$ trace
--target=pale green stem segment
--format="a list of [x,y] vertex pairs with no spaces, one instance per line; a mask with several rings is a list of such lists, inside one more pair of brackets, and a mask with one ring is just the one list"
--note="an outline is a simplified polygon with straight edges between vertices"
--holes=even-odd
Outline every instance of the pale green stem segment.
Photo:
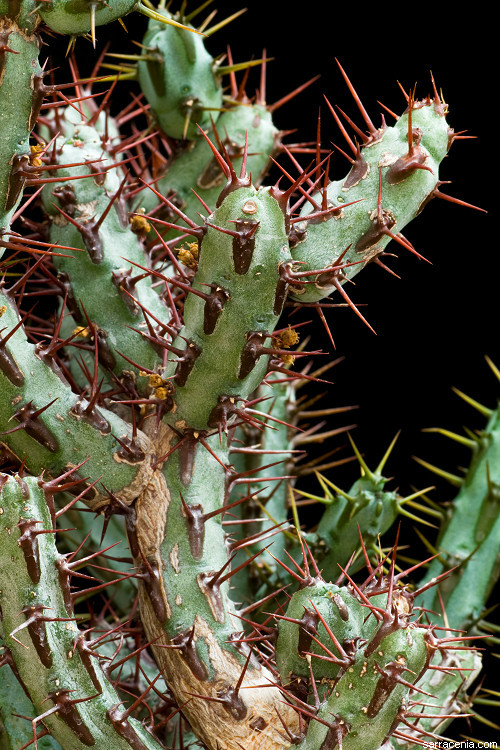
[[[0,233],[5,241],[13,215],[21,199],[24,186],[32,168],[29,138],[37,118],[44,94],[42,72],[38,62],[39,46],[40,42],[36,32],[38,21],[36,14],[32,14],[35,4],[32,0],[12,2],[1,0],[0,5],[0,162],[2,166],[0,173]],[[0,247],[0,257],[4,252]]]
[[79,471],[74,472],[74,479],[79,478],[98,484],[86,493],[85,499],[94,507],[107,503],[109,499],[102,489],[102,484],[128,504],[134,499],[152,473],[149,441],[139,430],[135,439],[131,425],[109,410],[93,408],[86,399],[73,393],[62,372],[44,361],[44,350],[28,342],[15,305],[9,295],[0,291],[1,324],[3,329],[0,350],[0,377],[2,396],[0,403],[0,438],[21,461],[25,460],[28,470],[35,474],[45,471],[51,476],[56,477],[86,461]]
[[[159,750],[163,747],[137,720],[128,717],[118,695],[101,668],[86,636],[79,628],[72,604],[70,585],[71,571],[65,564],[65,557],[58,554],[53,533],[38,533],[53,529],[55,519],[47,504],[44,493],[36,478],[0,475],[0,526],[2,563],[0,567],[0,597],[5,646],[10,652],[21,682],[34,705],[37,716],[41,717],[56,741],[64,748],[87,750],[89,746],[104,747],[120,750]],[[40,720],[33,725],[38,733],[43,726]]]
[[[423,582],[427,582],[449,569],[454,568],[438,587],[443,601],[449,627],[469,630],[480,618],[499,573],[500,525],[500,498],[498,470],[500,463],[500,414],[498,408],[492,414],[486,426],[477,439],[469,469],[460,489],[451,507],[452,512],[444,521],[437,544],[439,555],[430,565]],[[435,587],[423,593],[423,606],[435,612],[441,613],[441,604]],[[442,619],[431,614],[429,616],[437,621]]]
[[[444,105],[433,100],[414,103],[411,122],[412,138],[408,138],[408,113],[401,116],[395,125],[375,132],[359,152],[354,148],[352,169],[345,179],[331,182],[326,189],[326,206],[332,212],[308,219],[324,209],[322,192],[312,195],[317,207],[306,202],[302,214],[304,221],[294,225],[299,239],[292,251],[293,260],[303,263],[301,270],[328,269],[316,276],[307,277],[309,282],[292,295],[300,302],[315,302],[329,295],[344,281],[353,277],[369,262],[379,258],[392,238],[399,235],[403,229],[422,209],[439,183],[439,166],[448,151],[451,133],[446,122]],[[341,257],[340,264],[347,266],[341,271],[332,269]],[[411,243],[400,237],[407,250],[413,251]]]

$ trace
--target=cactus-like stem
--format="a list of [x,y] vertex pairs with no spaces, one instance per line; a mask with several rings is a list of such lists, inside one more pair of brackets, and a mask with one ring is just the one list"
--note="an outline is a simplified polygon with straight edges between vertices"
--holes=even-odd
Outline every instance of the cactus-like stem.
[[[112,131],[112,122],[98,122],[98,110],[85,121],[73,108],[67,108],[58,118],[59,127],[65,131],[57,140],[53,152],[56,156],[55,163],[60,167],[53,176],[62,179],[45,187],[43,193],[43,206],[50,219],[50,240],[69,249],[54,258],[54,265],[67,281],[72,316],[83,329],[91,323],[95,325],[99,358],[104,367],[121,376],[125,369],[134,373],[139,391],[145,391],[148,381],[139,377],[140,371],[153,372],[161,363],[158,353],[141,333],[149,331],[145,319],[156,327],[155,321],[168,321],[168,312],[158,293],[151,288],[151,277],[137,267],[147,265],[140,239],[145,233],[140,222],[129,225],[122,195],[123,186],[118,153],[114,158],[112,151],[121,144],[106,133]],[[66,182],[65,177],[89,177]]]
[[[205,211],[199,198],[213,211],[227,178],[206,140],[199,136],[172,159],[165,174],[155,185],[157,191],[177,204],[192,221],[199,220],[198,214]],[[239,103],[222,112],[216,123],[217,134],[233,164],[236,171],[240,170],[245,149],[247,153],[246,169],[255,186],[260,186],[271,156],[279,149],[279,132],[274,125],[271,112],[262,104]],[[169,221],[178,222],[178,216],[160,201],[152,190],[144,189],[136,202],[145,212]],[[166,241],[182,232],[182,225],[178,230],[161,231]],[[208,134],[215,142],[215,136],[210,129]]]
[[230,420],[240,409],[237,402],[245,401],[258,386],[269,369],[269,357],[273,350],[268,343],[283,307],[288,286],[281,275],[290,260],[283,208],[269,187],[257,189],[250,185],[247,176],[238,179],[234,173],[221,195],[220,204],[199,232],[200,260],[184,310],[185,325],[171,348],[178,358],[177,364],[167,367],[166,376],[174,375],[176,387],[174,417],[175,423],[196,430],[226,429]]
[[[162,23],[156,18],[152,18],[142,43],[144,52],[139,60],[137,73],[143,91],[152,109],[161,129],[172,138],[193,140],[199,133],[197,126],[204,128],[210,127],[211,118],[216,120],[222,105],[222,89],[216,63],[204,46],[203,37],[189,30]],[[162,10],[161,15],[170,20],[171,15],[168,11]]]
[[482,615],[486,603],[499,574],[500,509],[497,470],[500,458],[500,417],[498,409],[492,410],[478,405],[482,412],[489,417],[486,427],[477,437],[469,440],[473,453],[470,467],[450,510],[444,520],[436,547],[439,557],[432,562],[425,578],[426,582],[452,568],[448,578],[439,585],[439,593],[430,589],[424,594],[424,606],[440,613],[442,600],[450,627],[469,629],[476,624]]
[[[54,538],[54,517],[49,509],[43,490],[35,478],[8,477],[0,475],[0,524],[2,561],[0,582],[4,642],[10,653],[21,683],[33,702],[37,715],[33,720],[33,740],[37,735],[39,725],[43,722],[62,747],[83,750],[93,745],[123,750],[159,750],[163,746],[136,720],[129,717],[99,664],[91,643],[79,628],[70,587],[72,569],[57,551]],[[16,565],[8,564],[13,558]]]
[[[165,670],[171,689],[180,703],[191,695],[191,701],[182,709],[196,734],[211,749],[236,750],[242,744],[261,750],[277,750],[288,746],[278,738],[280,725],[276,711],[281,709],[281,696],[269,671],[252,656],[245,643],[240,644],[242,628],[228,595],[232,572],[229,565],[222,521],[226,488],[226,471],[222,465],[227,459],[227,449],[216,434],[203,445],[191,446],[190,481],[186,485],[181,448],[171,454],[156,481],[139,498],[135,508],[137,531],[129,535],[132,553],[137,562],[141,588],[141,611],[148,637],[156,643],[153,647],[158,664]],[[170,451],[178,438],[170,430],[162,429],[159,436],[159,447]],[[284,708],[283,713],[292,727],[298,723],[293,710]]]
[[[357,274],[368,263],[379,258],[392,238],[410,252],[416,252],[410,242],[400,235],[407,223],[417,215],[432,197],[439,184],[439,164],[446,155],[452,139],[452,133],[445,119],[446,107],[437,95],[417,103],[410,99],[407,112],[391,128],[384,125],[378,130],[371,125],[369,136],[363,138],[363,147],[355,146],[350,137],[346,135],[352,154],[352,168],[345,179],[333,182],[312,196],[313,205],[307,203],[302,212],[304,220],[294,226],[299,238],[292,252],[294,260],[305,263],[304,270],[326,269],[335,265],[340,257],[346,267],[340,270],[325,271],[309,278],[310,283],[291,295],[302,302],[316,302],[339,288],[341,283]],[[328,213],[318,216],[320,210]],[[338,118],[332,107],[332,113]]]
[[[4,234],[9,229],[12,217],[20,201],[26,180],[36,154],[31,152],[29,142],[30,134],[36,122],[44,94],[42,74],[38,61],[40,40],[36,32],[38,18],[34,11],[36,3],[31,0],[20,0],[13,2],[2,0],[0,7],[0,158],[3,167],[0,171],[0,233]],[[4,253],[0,246],[0,257]]]
[[[0,376],[2,391],[0,403],[0,428],[2,441],[36,474],[44,470],[54,477],[73,468],[72,480],[87,478],[92,483],[101,482],[109,492],[116,493],[125,503],[130,503],[148,480],[152,472],[149,442],[140,431],[136,435],[128,423],[109,410],[96,408],[90,401],[73,393],[63,375],[44,361],[43,351],[27,341],[16,306],[9,295],[0,290],[0,308],[2,312],[2,339],[0,343]],[[86,495],[86,500],[94,507],[109,503],[109,498],[100,487],[91,487]],[[85,466],[79,474],[76,468],[85,461]]]
[[[407,111],[391,126],[375,127],[341,68],[363,118],[366,132],[328,106],[346,139],[350,172],[344,179],[329,181],[330,156],[321,145],[319,120],[316,143],[299,143],[287,151],[272,120],[277,105],[265,106],[266,59],[234,65],[229,48],[225,65],[205,48],[206,38],[231,20],[193,22],[209,3],[196,9],[153,7],[150,0],[0,0],[0,247],[8,250],[0,281],[0,458],[4,474],[0,474],[0,665],[9,676],[0,689],[0,744],[11,750],[82,750],[94,746],[118,750],[176,750],[197,745],[205,750],[375,750],[423,745],[422,737],[440,740],[448,722],[468,704],[466,691],[481,665],[468,639],[481,633],[485,602],[498,575],[500,416],[483,408],[490,420],[484,434],[462,439],[475,453],[469,472],[448,512],[388,489],[384,468],[390,449],[372,472],[354,444],[362,475],[346,493],[326,471],[352,458],[337,459],[336,448],[306,460],[301,448],[353,429],[354,424],[332,429],[314,421],[352,407],[309,408],[319,397],[296,394],[300,383],[319,380],[335,361],[312,367],[304,346],[297,347],[301,305],[314,307],[327,327],[320,300],[332,293],[355,309],[344,284],[371,262],[381,265],[390,239],[422,258],[401,231],[440,190],[439,168],[455,136],[446,123],[447,107],[437,91],[422,101],[407,95]],[[97,63],[118,72],[102,81],[137,80],[143,91],[113,119],[107,111],[111,90],[98,105],[97,79],[86,89],[73,59],[73,83],[50,86],[52,100],[44,105],[38,33],[68,34],[70,49],[81,34],[95,45],[96,27],[137,11],[151,18],[143,43],[119,65]],[[400,580],[420,565],[396,572],[396,547],[385,555],[378,541],[400,515],[419,521],[420,511],[444,520],[434,559],[417,591]],[[266,173],[279,150],[292,162],[293,177],[282,164],[280,183],[266,186]],[[253,64],[263,66],[255,99],[243,93]],[[103,582],[85,589],[74,585],[102,568]],[[325,494],[317,495],[300,481],[315,472]],[[312,501],[325,507],[312,523],[303,508]],[[312,153],[311,165],[302,171],[294,152]],[[57,527],[60,515],[73,527],[62,542]],[[40,186],[18,211],[23,187]],[[30,148],[30,132],[41,106],[45,108]],[[299,314],[279,328],[285,307]],[[368,568],[367,579],[357,583],[362,559]],[[127,535],[131,556],[118,545]],[[140,134],[135,116],[148,120]],[[240,86],[234,73],[247,68]],[[31,307],[38,295],[48,304]]]

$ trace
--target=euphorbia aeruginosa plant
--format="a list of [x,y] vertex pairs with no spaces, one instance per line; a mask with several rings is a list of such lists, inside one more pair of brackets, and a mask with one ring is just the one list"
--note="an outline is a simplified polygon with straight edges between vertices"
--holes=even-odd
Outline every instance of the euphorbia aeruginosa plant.
[[[447,98],[446,84],[423,65],[420,84],[400,79],[393,38],[393,78],[400,104],[379,104],[377,62],[389,59],[376,45],[367,63],[363,29],[329,59],[328,68],[308,77],[316,47],[326,60],[323,29],[306,42],[300,19],[245,20],[258,10],[215,12],[211,2],[154,5],[149,1],[0,0],[0,446],[0,747],[4,750],[148,749],[365,750],[414,748],[449,739],[448,732],[477,733],[483,704],[494,705],[496,691],[487,679],[477,687],[484,652],[495,639],[491,595],[498,575],[500,431],[498,411],[473,395],[458,394],[481,415],[471,429],[440,428],[420,423],[470,453],[468,468],[456,471],[419,457],[411,472],[429,469],[452,485],[456,494],[391,475],[407,439],[402,393],[413,413],[440,364],[427,358],[427,381],[415,395],[401,358],[416,318],[439,348],[439,325],[430,318],[438,308],[424,278],[443,265],[461,269],[460,301],[488,265],[478,266],[467,238],[467,214],[480,236],[485,219],[472,190],[462,197],[447,185],[471,145]],[[355,382],[361,403],[371,391],[379,409],[387,397],[374,389],[382,371],[390,381],[403,437],[385,439],[391,421],[365,419],[350,396]],[[419,292],[419,308],[391,306],[392,329],[400,338],[388,361],[377,308],[388,310],[396,275]],[[279,35],[288,36],[291,61],[273,59]],[[413,219],[428,245],[412,240]],[[368,82],[373,94],[368,104],[358,91]],[[299,81],[298,56],[308,55]],[[348,364],[356,349],[362,368]],[[417,370],[427,353],[416,350]],[[493,353],[489,369],[500,379]]]

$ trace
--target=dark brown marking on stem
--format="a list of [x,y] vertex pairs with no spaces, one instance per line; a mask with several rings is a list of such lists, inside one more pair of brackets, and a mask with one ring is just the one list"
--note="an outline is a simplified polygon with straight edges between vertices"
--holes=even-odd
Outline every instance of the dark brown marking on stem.
[[129,463],[141,463],[145,461],[146,456],[139,444],[133,437],[124,436],[120,438],[114,437],[120,443],[120,447],[116,454],[118,456]]
[[194,461],[197,445],[197,441],[195,435],[191,432],[187,432],[184,440],[178,450],[180,477],[183,485],[187,487],[191,481],[194,465]]
[[332,600],[336,606],[338,610],[339,614],[341,618],[345,622],[349,620],[349,612],[347,606],[341,597],[338,593],[333,595]]
[[22,550],[25,558],[27,572],[32,582],[36,584],[39,583],[41,573],[40,566],[38,542],[37,536],[35,529],[38,521],[34,519],[22,519],[18,526],[21,532],[18,543]]
[[73,416],[85,422],[95,429],[102,433],[106,434],[110,432],[111,428],[108,422],[96,408],[85,399],[81,397],[70,410],[69,413]]
[[341,747],[343,737],[347,735],[351,727],[340,717],[336,716],[334,721],[330,726],[323,742],[321,745],[320,750],[332,750],[337,746]]
[[220,187],[224,182],[225,176],[218,162],[215,157],[213,157],[204,168],[199,176],[197,180],[197,185],[202,189],[207,189],[215,187]]
[[99,264],[104,260],[104,255],[102,241],[97,224],[93,219],[83,224],[79,224],[78,228],[83,240],[84,245],[93,264]]
[[63,597],[66,609],[69,613],[73,611],[73,602],[71,588],[71,577],[72,571],[65,556],[60,556],[55,563],[59,573],[59,582]]
[[312,636],[317,634],[317,626],[320,618],[317,613],[304,607],[304,612],[299,629],[297,649],[299,655],[303,655],[311,650]]
[[236,720],[243,721],[246,716],[248,711],[246,706],[240,696],[238,691],[232,685],[227,684],[217,691],[217,695],[225,710],[229,712]]
[[115,730],[130,746],[134,750],[147,750],[146,746],[138,736],[131,725],[128,721],[128,717],[122,719],[123,713],[117,705],[107,710],[107,715]]
[[234,268],[237,274],[242,275],[247,273],[251,264],[255,247],[255,234],[259,226],[259,222],[241,219],[235,221],[235,230],[238,234],[233,236],[232,247]]
[[428,156],[420,145],[422,137],[422,131],[418,128],[413,128],[412,134],[413,143],[406,154],[398,159],[390,165],[385,175],[386,181],[392,185],[397,184],[403,181],[416,170],[420,169],[424,169],[432,172],[431,168],[425,166],[425,162]]
[[140,556],[140,549],[138,540],[137,525],[137,514],[135,508],[131,506],[129,506],[125,515],[126,530],[131,554],[134,559],[138,559]]
[[0,369],[11,383],[16,386],[22,386],[24,382],[24,375],[16,363],[14,358],[7,348],[0,341]]
[[244,379],[252,371],[263,352],[263,342],[264,334],[260,332],[247,332],[247,340],[243,348],[240,358],[240,368],[238,376],[240,380]]
[[203,553],[203,546],[205,534],[205,525],[203,507],[201,504],[190,504],[184,506],[185,510],[185,517],[191,553],[195,560],[200,560]]
[[293,274],[293,262],[280,263],[278,271],[279,275],[275,293],[274,306],[274,314],[278,316],[281,315],[288,291],[290,283],[294,283],[294,292],[299,294],[300,285],[297,285],[297,280]]
[[38,118],[43,100],[46,94],[47,90],[43,82],[43,74],[38,75],[34,74],[31,79],[32,96],[29,120],[28,125],[28,131],[31,132],[35,126]]
[[139,311],[139,307],[132,297],[135,289],[135,284],[132,275],[132,269],[120,269],[112,271],[112,281],[118,290],[121,298],[130,312],[134,315],[138,315]]
[[176,369],[175,376],[176,384],[181,387],[185,385],[189,375],[193,368],[197,358],[201,355],[201,349],[191,341],[188,341],[186,348],[180,358]]
[[372,698],[367,708],[367,716],[372,719],[378,714],[389,696],[399,682],[399,677],[405,668],[404,664],[396,662],[389,663],[382,669],[378,666],[380,677],[375,688]]
[[252,730],[256,730],[261,731],[267,726],[267,722],[266,721],[263,717],[259,716],[252,720],[249,725]]
[[91,746],[95,745],[95,740],[90,731],[85,725],[77,709],[74,701],[68,696],[69,690],[66,689],[49,694],[48,698],[50,698],[58,708],[57,712],[60,719],[62,719],[84,745]]
[[54,189],[53,194],[58,200],[61,206],[68,215],[73,216],[76,209],[76,197],[73,186],[67,184],[63,184],[58,186]]
[[160,623],[166,622],[168,618],[167,610],[163,595],[163,590],[161,582],[161,575],[157,561],[153,559],[143,560],[143,564],[139,566],[137,576],[142,581],[150,599],[155,614]]
[[356,158],[353,162],[353,165],[343,184],[342,189],[347,190],[357,185],[368,173],[370,168],[368,163],[361,152],[359,145],[358,146],[358,152]]
[[227,430],[228,422],[232,415],[236,412],[238,412],[237,403],[239,397],[223,394],[218,397],[217,405],[212,410],[209,416],[207,423],[209,427],[214,428],[221,426],[225,431]]
[[107,333],[103,330],[99,328],[96,333],[98,354],[99,362],[105,367],[110,370],[113,370],[116,366],[116,359],[107,340]]
[[371,226],[358,240],[355,247],[356,253],[362,253],[368,250],[379,242],[396,223],[396,219],[391,212],[384,209],[383,208],[378,216],[373,221]]
[[41,663],[47,668],[52,667],[52,654],[51,647],[47,639],[46,627],[43,612],[45,608],[42,604],[27,607],[22,610],[23,614],[27,615],[27,629]]
[[9,176],[9,180],[8,193],[5,202],[4,210],[9,211],[15,207],[19,196],[24,187],[26,180],[26,173],[23,168],[29,164],[29,154],[15,154],[12,160],[12,164]]
[[197,651],[194,639],[194,624],[191,629],[184,631],[173,638],[171,643],[179,649],[183,657],[194,676],[200,681],[206,681],[209,675],[206,667],[199,655]]
[[102,686],[96,673],[92,659],[96,659],[96,654],[87,644],[84,635],[80,634],[75,641],[74,649],[78,652],[86,670],[90,677],[95,688],[99,693],[102,689]]
[[218,623],[224,624],[225,619],[225,612],[222,597],[220,590],[219,577],[218,573],[211,572],[205,573],[199,573],[197,579],[200,589],[207,599],[214,617]]
[[214,286],[212,292],[206,299],[204,307],[204,332],[207,336],[214,332],[217,322],[225,304],[229,298],[229,293],[223,288]]
[[21,407],[13,416],[22,426],[28,435],[50,451],[54,453],[59,450],[59,445],[55,437],[50,431],[44,423],[39,420],[37,414],[39,411],[32,406],[32,402]]

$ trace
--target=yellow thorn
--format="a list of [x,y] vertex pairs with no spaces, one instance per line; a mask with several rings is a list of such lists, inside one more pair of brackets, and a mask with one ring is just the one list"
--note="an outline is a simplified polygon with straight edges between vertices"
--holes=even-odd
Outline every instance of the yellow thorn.
[[387,461],[394,447],[396,442],[400,436],[401,430],[399,430],[391,442],[386,452],[375,470],[375,474],[381,475]]
[[414,528],[415,531],[426,548],[431,554],[431,555],[435,555],[439,552],[426,538],[418,529],[419,528]]
[[349,432],[348,437],[357,459],[361,469],[361,476],[368,476],[372,481],[376,481],[377,478],[373,472],[371,471],[361,455]]
[[68,44],[65,55],[67,57],[71,51],[71,50],[75,48],[76,42],[76,38],[78,38],[74,35],[73,35],[69,37],[69,39]]
[[435,474],[445,479],[453,485],[460,488],[463,482],[462,478],[456,475],[439,468],[415,456],[411,457],[425,468],[426,468]]
[[296,504],[293,490],[290,484],[288,484],[289,501],[291,506],[294,523],[298,535],[300,538],[300,523],[297,506]]
[[203,32],[213,19],[216,15],[218,11],[217,10],[213,10],[202,23],[201,23],[199,27],[199,31]]
[[485,357],[485,358],[489,366],[496,377],[499,382],[500,380],[500,371],[488,356]]
[[295,492],[301,496],[318,502],[324,504],[331,504],[331,499],[327,497],[328,498],[318,496],[308,492],[296,489]]
[[404,505],[408,504],[409,506],[414,508],[435,518],[442,519],[444,514],[443,510],[422,505],[414,502],[414,499],[422,496],[428,491],[435,489],[435,487],[429,487],[425,489],[408,496],[399,500],[399,505]]
[[457,395],[474,408],[478,411],[485,416],[489,418],[493,415],[494,411],[483,405],[478,402],[469,396],[458,389],[454,387],[452,389]]
[[472,712],[474,715],[475,719],[489,727],[493,728],[497,730],[500,730],[500,725],[497,724],[492,721],[491,721],[479,714],[475,711],[472,708]]
[[[110,63],[102,63],[101,67],[111,70],[114,70],[128,74],[132,73],[136,74],[136,66],[129,65],[123,64],[125,65],[118,65]],[[102,78],[99,78],[99,82],[103,80]]]
[[438,529],[439,527],[413,514],[401,507],[397,507],[400,514],[405,516],[426,526],[433,528]]
[[140,61],[141,60],[157,60],[154,57],[145,55],[137,54],[108,53],[106,53],[106,56],[109,57],[126,60]]
[[335,500],[333,496],[329,491],[327,485],[333,489],[337,495],[339,495],[352,502],[356,499],[347,493],[337,486],[323,475],[316,471],[315,470],[315,474],[320,484],[325,492],[331,500]]
[[174,26],[183,30],[189,31],[196,34],[204,35],[196,29],[184,25],[159,13],[143,4],[142,0],[135,6],[135,10],[136,10],[150,18],[159,22]]
[[96,44],[95,29],[95,22],[96,4],[91,2],[90,7],[90,24],[91,28],[90,29],[93,48],[95,49]]
[[475,449],[477,445],[477,441],[458,434],[454,432],[441,428],[428,428],[421,430],[424,432],[434,433],[438,433],[470,448],[471,449]]
[[201,12],[209,5],[214,1],[212,0],[207,0],[204,2],[189,14],[184,17],[184,20],[189,23],[190,23],[193,18]]
[[[241,70],[245,70],[251,67],[257,66],[263,63],[265,59],[259,59],[255,60],[247,61],[239,63],[236,63],[232,65],[217,65],[216,68],[217,73],[222,76],[228,74],[232,72],[237,72]],[[275,58],[266,58],[267,63]]]
[[217,24],[205,31],[205,35],[209,36],[216,32],[228,24],[247,11],[247,8],[244,8],[239,11],[233,14]]
[[127,34],[128,34],[128,29],[127,29],[125,24],[122,18],[120,17],[117,19],[119,23]]
[[183,140],[185,140],[187,136],[187,132],[191,121],[192,113],[192,108],[188,108],[184,122],[183,135]]

